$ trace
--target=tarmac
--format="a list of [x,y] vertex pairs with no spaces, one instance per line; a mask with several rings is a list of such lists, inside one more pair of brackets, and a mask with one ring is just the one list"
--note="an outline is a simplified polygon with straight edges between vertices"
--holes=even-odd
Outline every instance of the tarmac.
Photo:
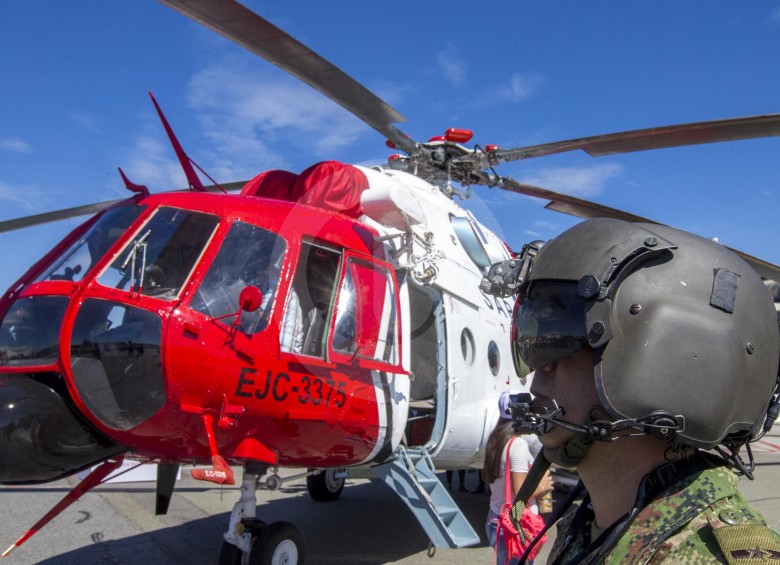
[[[88,493],[0,563],[17,564],[141,564],[216,564],[231,509],[238,496],[237,486],[221,487],[194,481],[184,469],[166,516],[154,516],[154,483],[108,483]],[[481,538],[477,547],[455,549],[429,548],[429,541],[409,510],[390,488],[376,481],[350,479],[339,500],[325,503],[313,501],[306,492],[305,481],[287,483],[278,491],[258,491],[258,517],[269,523],[280,520],[293,523],[303,534],[307,563],[416,564],[493,563],[494,555],[485,538],[484,523],[488,507],[488,495],[456,491],[452,494]],[[48,485],[0,487],[0,550],[8,547],[67,493],[79,479],[72,477]],[[740,488],[747,499],[780,532],[780,431],[776,431],[757,444],[754,450],[756,462],[755,481],[742,478]],[[478,479],[474,472],[466,474],[466,486],[473,491]],[[553,532],[536,563],[544,563],[554,536]]]

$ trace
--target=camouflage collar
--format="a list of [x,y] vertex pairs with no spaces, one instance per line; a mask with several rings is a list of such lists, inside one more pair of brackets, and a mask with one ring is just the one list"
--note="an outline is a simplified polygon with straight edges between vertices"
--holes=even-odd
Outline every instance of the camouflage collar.
[[663,542],[707,508],[719,500],[732,496],[736,493],[738,477],[725,466],[700,470],[682,478],[664,490],[639,512],[635,519],[607,557],[606,562],[620,562],[643,563],[649,560]]
[[573,553],[577,553],[575,561],[579,563],[642,563],[647,561],[665,540],[716,501],[731,496],[736,492],[737,476],[726,467],[711,468],[702,457],[674,465],[666,465],[649,474],[640,485],[635,509],[610,527],[596,540],[589,540],[590,524],[593,520],[593,512],[588,495],[568,522],[566,530],[566,539],[556,561],[566,556],[565,562],[572,562]]

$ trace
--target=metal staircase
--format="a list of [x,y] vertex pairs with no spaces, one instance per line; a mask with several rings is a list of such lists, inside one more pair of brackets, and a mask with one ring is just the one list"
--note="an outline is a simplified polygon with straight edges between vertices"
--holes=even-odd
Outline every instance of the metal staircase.
[[454,548],[479,544],[479,537],[436,475],[434,465],[427,451],[422,447],[407,447],[399,446],[391,460],[371,468],[372,475],[385,481],[392,489],[398,493],[413,513],[425,531],[434,546]]

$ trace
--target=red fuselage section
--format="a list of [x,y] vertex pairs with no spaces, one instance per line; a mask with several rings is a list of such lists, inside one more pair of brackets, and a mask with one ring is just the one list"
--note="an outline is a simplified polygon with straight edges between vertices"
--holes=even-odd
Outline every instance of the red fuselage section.
[[[341,214],[275,200],[246,196],[203,194],[171,194],[142,197],[106,211],[80,227],[25,275],[0,302],[0,402],[3,384],[28,379],[53,389],[93,434],[143,457],[198,463],[208,462],[215,451],[230,462],[250,460],[285,466],[325,467],[350,465],[381,458],[391,451],[389,380],[406,376],[401,367],[398,284],[370,228]],[[250,286],[260,291],[261,303],[241,308],[241,291]],[[6,410],[4,429],[15,431],[22,426],[11,410]],[[29,429],[20,440],[35,444],[38,436]],[[23,396],[19,389],[5,394],[10,399]],[[0,476],[0,482],[13,482],[13,477]]]

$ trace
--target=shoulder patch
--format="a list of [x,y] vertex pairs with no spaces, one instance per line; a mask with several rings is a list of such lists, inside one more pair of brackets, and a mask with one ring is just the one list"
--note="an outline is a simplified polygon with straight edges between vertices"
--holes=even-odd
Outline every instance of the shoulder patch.
[[764,525],[752,523],[729,526],[717,528],[713,532],[724,556],[730,565],[746,565],[774,563],[780,564],[780,543],[770,528]]

